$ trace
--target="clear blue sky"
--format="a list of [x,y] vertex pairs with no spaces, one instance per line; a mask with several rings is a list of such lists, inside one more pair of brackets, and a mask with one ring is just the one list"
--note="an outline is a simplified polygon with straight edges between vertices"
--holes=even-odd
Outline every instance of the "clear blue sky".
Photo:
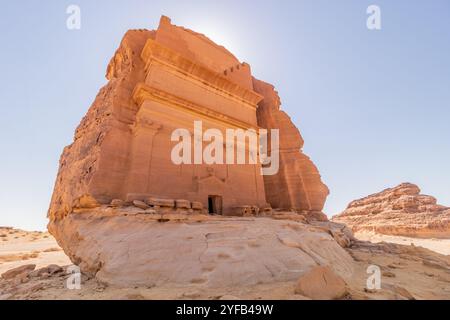
[[[2,75],[0,79],[0,224],[29,229],[45,229],[46,214],[62,148],[71,142],[75,128],[95,97],[100,87],[106,83],[104,76],[107,64],[126,30],[136,28],[156,29],[161,13],[170,16],[173,22],[206,34],[215,41],[224,45],[241,60],[249,62],[256,76],[275,85],[281,96],[283,107],[300,129],[306,142],[304,151],[315,161],[331,191],[324,211],[330,215],[342,211],[351,200],[406,181],[417,183],[425,193],[436,196],[440,203],[450,206],[450,2],[446,0],[388,1],[349,0],[345,1],[152,1],[148,0],[44,1],[19,0],[4,2],[0,11],[0,30],[2,45],[0,52]],[[369,31],[366,27],[366,9],[371,4],[379,5],[382,13],[382,31]],[[81,7],[81,31],[69,31],[66,27],[66,7],[75,3]]]

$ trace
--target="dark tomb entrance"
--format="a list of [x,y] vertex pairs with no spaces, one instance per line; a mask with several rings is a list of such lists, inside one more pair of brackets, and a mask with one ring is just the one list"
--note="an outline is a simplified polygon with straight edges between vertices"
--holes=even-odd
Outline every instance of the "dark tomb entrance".
[[208,196],[208,210],[209,214],[213,215],[216,214],[222,215],[222,198],[221,196],[217,196],[212,195]]

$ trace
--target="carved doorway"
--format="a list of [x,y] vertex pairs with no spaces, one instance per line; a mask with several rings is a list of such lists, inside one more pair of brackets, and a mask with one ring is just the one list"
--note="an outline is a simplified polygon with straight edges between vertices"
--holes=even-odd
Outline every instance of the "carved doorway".
[[222,196],[210,195],[208,197],[208,210],[209,214],[213,215],[215,214],[222,215]]

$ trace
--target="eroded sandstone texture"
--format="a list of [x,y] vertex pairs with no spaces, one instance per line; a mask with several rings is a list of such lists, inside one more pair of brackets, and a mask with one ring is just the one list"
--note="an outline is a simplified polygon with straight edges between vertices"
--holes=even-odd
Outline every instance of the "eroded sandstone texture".
[[[157,31],[135,30],[127,32],[107,69],[108,84],[102,89],[76,131],[73,143],[64,150],[49,211],[50,226],[73,212],[108,204],[131,203],[135,200],[150,203],[155,197],[160,202],[166,199],[172,203],[192,203],[219,214],[230,214],[237,208],[249,205],[255,212],[266,207],[291,209],[320,216],[328,191],[312,161],[302,153],[303,141],[297,129],[286,114],[280,110],[280,100],[273,86],[253,78],[248,64],[239,62],[230,52],[200,34],[171,24],[169,17],[162,17]],[[203,121],[203,129],[216,128],[223,132],[228,129],[280,128],[280,169],[277,175],[262,177],[260,164],[232,165],[177,165],[171,162],[171,151],[176,143],[171,141],[171,133],[178,128],[193,129],[193,122],[199,120]]]
[[265,176],[264,180],[266,191],[266,199],[273,207],[286,209],[293,208],[307,212],[311,214],[322,210],[329,191],[326,185],[322,183],[318,169],[310,159],[303,152],[299,151],[303,148],[304,142],[300,133],[286,113],[280,110],[281,103],[278,94],[273,86],[257,79],[253,78],[253,86],[255,91],[261,94],[264,98],[259,104],[257,111],[258,125],[264,128],[280,130],[280,169],[276,175]]
[[408,183],[404,183],[400,185],[352,202],[345,211],[333,218],[333,221],[343,223],[352,228],[353,232],[362,231],[371,231],[382,234],[429,238],[450,238],[450,208],[437,204],[437,200],[434,197],[426,195],[421,195],[419,187],[413,184]]
[[352,278],[353,260],[326,229],[298,222],[265,218],[217,217],[203,220],[200,224],[194,220],[174,221],[163,223],[153,220],[151,215],[112,214],[107,211],[96,211],[92,213],[76,214],[70,215],[58,225],[56,236],[70,257],[86,274],[93,275],[102,282],[122,287],[165,285],[212,287],[227,287],[250,286],[260,283],[270,283],[282,281],[293,281],[306,272],[319,265],[330,266],[337,274],[346,279]]

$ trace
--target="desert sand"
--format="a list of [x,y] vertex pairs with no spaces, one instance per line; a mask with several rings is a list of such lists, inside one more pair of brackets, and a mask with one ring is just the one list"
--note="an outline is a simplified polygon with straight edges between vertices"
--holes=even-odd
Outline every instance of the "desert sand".
[[428,239],[399,236],[385,235],[367,231],[355,232],[355,237],[360,240],[364,241],[368,241],[374,243],[379,243],[384,242],[405,245],[413,245],[418,247],[422,247],[441,254],[446,255],[450,255],[450,239],[440,239],[434,238]]
[[10,228],[0,228],[0,275],[6,271],[25,264],[36,264],[37,268],[44,267],[51,264],[64,265],[72,264],[69,259],[58,245],[54,238],[47,232],[31,232]]

